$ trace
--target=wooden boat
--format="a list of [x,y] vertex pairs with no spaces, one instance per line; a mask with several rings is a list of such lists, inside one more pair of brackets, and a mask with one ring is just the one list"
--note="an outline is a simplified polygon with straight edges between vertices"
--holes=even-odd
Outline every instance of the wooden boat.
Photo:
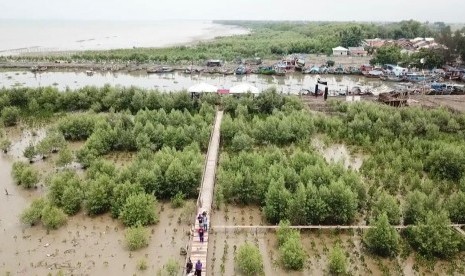
[[248,74],[250,73],[250,69],[246,68],[248,67],[242,66],[238,66],[240,67],[236,68],[235,73],[237,75],[243,75]]
[[413,73],[409,73],[405,74],[405,80],[411,82],[416,82],[414,83],[420,82],[431,81],[432,79],[432,77],[428,75],[424,74],[423,74],[412,72]]
[[377,70],[373,70],[369,71],[362,71],[362,73],[365,77],[370,78],[379,78],[383,75],[384,75],[383,71]]
[[295,61],[295,70],[298,71],[302,71],[304,69],[305,65],[305,60],[303,59],[298,59],[298,57]]
[[345,72],[343,67],[339,66],[340,67],[335,68],[334,73],[337,74],[344,74]]
[[286,70],[281,68],[277,68],[275,71],[274,75],[279,76],[285,76],[286,72]]
[[399,82],[401,82],[405,80],[404,76],[401,75],[397,76],[394,74],[386,74],[388,75],[384,75],[380,76],[380,79],[384,81]]
[[33,66],[30,68],[32,72],[42,72],[47,70],[48,69],[47,66]]
[[259,67],[257,72],[259,73],[257,74],[272,75],[276,73],[276,70],[271,67],[261,67],[263,66]]
[[184,73],[187,74],[198,74],[202,72],[202,70],[201,69],[193,68],[188,68],[184,70]]
[[174,69],[170,67],[160,67],[156,68],[153,68],[147,69],[147,73],[149,74],[156,73],[169,73],[174,71]]

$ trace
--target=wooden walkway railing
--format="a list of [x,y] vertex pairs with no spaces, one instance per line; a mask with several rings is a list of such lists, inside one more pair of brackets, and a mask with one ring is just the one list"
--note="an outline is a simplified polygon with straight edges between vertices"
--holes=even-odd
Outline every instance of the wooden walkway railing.
[[[367,225],[305,225],[303,226],[289,226],[289,228],[294,229],[323,229],[336,230],[340,229],[343,230],[356,229],[368,229],[373,228],[373,226]],[[275,225],[256,225],[258,226],[250,225],[215,225],[210,228],[217,230],[225,229],[223,230],[232,229],[277,229],[281,226]],[[465,231],[462,230],[461,227],[465,227],[465,224],[452,224],[448,227],[452,227],[456,230],[461,234],[465,236]],[[410,226],[415,227],[415,225],[394,225],[393,228],[398,229],[405,229]]]

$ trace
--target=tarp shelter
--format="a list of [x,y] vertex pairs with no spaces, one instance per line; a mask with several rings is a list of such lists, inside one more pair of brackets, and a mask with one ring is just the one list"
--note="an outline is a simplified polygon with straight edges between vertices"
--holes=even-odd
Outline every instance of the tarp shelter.
[[193,93],[217,93],[218,89],[217,87],[206,83],[199,83],[201,84],[197,84],[188,88],[188,92]]
[[335,56],[347,56],[349,52],[350,51],[346,48],[340,46],[332,49],[334,57]]
[[239,84],[230,88],[230,93],[232,94],[236,94],[247,93],[249,92],[253,94],[259,94],[260,92],[260,90],[256,87],[250,84],[246,83],[241,83],[243,84]]

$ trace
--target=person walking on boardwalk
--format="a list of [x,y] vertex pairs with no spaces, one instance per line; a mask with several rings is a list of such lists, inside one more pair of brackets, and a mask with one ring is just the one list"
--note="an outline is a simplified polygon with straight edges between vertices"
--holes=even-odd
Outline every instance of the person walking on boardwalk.
[[203,215],[201,214],[199,214],[197,218],[199,223],[199,227],[202,227],[203,223]]
[[198,260],[195,266],[195,275],[197,276],[201,276],[202,268],[202,264],[200,260]]
[[208,230],[208,221],[207,217],[204,217],[203,222],[203,228],[206,233]]
[[187,263],[186,266],[186,274],[188,275],[192,272],[193,268],[193,264],[190,258],[189,258]]
[[206,213],[203,218],[203,228],[206,233],[208,230],[208,219],[206,215]]
[[198,231],[201,244],[202,243],[204,242],[204,229],[202,227],[201,225]]

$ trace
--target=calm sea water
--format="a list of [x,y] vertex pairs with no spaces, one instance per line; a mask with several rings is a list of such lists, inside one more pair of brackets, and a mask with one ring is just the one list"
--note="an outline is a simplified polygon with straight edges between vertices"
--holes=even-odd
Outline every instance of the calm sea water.
[[218,36],[227,36],[246,33],[249,31],[238,27],[215,24],[210,21],[168,21],[67,21],[0,20],[0,55],[39,51],[82,50],[97,50],[121,48],[146,47],[160,47],[188,43],[200,40],[211,39]]

